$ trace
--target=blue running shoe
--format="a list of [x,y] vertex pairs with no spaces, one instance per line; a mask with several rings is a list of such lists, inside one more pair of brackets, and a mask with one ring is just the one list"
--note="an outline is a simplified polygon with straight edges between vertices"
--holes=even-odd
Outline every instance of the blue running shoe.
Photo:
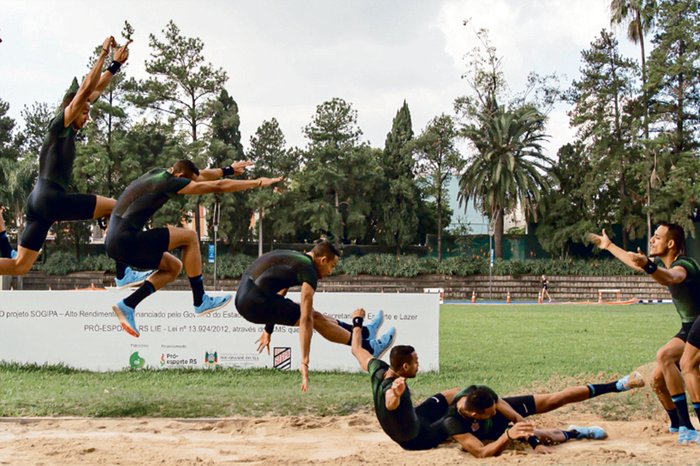
[[141,272],[135,271],[129,267],[127,267],[123,278],[119,279],[115,277],[116,286],[120,289],[127,287],[136,287],[142,285],[144,281],[154,273],[153,270]]
[[616,388],[621,392],[630,390],[634,388],[644,387],[645,383],[640,373],[634,370],[633,372],[623,377],[616,382]]
[[10,256],[11,259],[15,259],[17,256],[17,252],[16,250],[12,250]]
[[669,426],[668,431],[670,433],[678,433],[679,431],[679,427]]
[[393,343],[395,338],[396,332],[395,328],[391,327],[385,334],[378,339],[373,340],[369,340],[370,345],[372,349],[373,357],[376,358],[380,358]]
[[678,445],[687,445],[693,443],[697,443],[699,438],[697,430],[689,429],[685,426],[681,426],[678,430]]
[[379,328],[382,324],[384,319],[383,310],[380,309],[375,316],[370,322],[365,325],[368,330],[368,335],[367,339],[371,341],[372,340],[376,339],[377,332]]
[[223,296],[213,297],[206,294],[203,297],[202,303],[198,306],[194,306],[194,311],[195,315],[200,316],[206,315],[211,313],[225,306],[231,302],[232,298],[232,294],[227,294]]
[[570,425],[567,430],[575,430],[578,434],[576,438],[579,439],[588,439],[601,440],[607,438],[607,434],[604,429],[598,426],[591,426],[589,427]]
[[135,323],[135,309],[132,308],[126,305],[122,299],[114,306],[112,308],[119,320],[123,329],[128,333],[133,336],[137,338],[141,336]]

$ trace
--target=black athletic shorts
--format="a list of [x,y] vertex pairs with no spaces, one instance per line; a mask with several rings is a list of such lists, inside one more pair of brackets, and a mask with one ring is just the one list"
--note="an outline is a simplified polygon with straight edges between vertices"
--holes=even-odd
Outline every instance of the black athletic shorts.
[[168,251],[170,235],[168,228],[158,228],[144,231],[133,228],[123,219],[116,215],[111,215],[107,236],[105,240],[105,248],[109,256],[117,261],[133,267],[145,269],[158,269],[164,253]]
[[[694,322],[683,322],[680,331],[673,337],[681,339],[685,343],[688,339],[689,334],[693,326]],[[695,322],[699,321],[698,320],[697,318]]]
[[250,322],[258,324],[276,324],[290,326],[295,326],[301,317],[301,309],[299,304],[275,293],[270,295],[266,293],[257,286],[251,277],[244,275],[241,279],[240,284],[235,296],[235,305],[240,315]]
[[420,423],[420,427],[419,434],[413,439],[409,441],[399,443],[401,447],[407,450],[425,450],[434,448],[447,439],[448,435],[441,418],[447,415],[449,405],[444,395],[439,393],[427,399],[422,403],[414,408]]
[[686,343],[688,343],[695,347],[700,349],[700,318],[697,318],[690,326],[690,328],[687,334]]
[[[536,414],[536,410],[535,399],[533,395],[522,395],[524,396],[506,397],[503,398],[513,409],[523,417],[527,417]],[[495,440],[504,433],[509,427],[512,422],[500,413],[497,413],[492,419],[492,426],[491,435]]]
[[72,221],[93,219],[97,199],[95,195],[74,193],[67,193],[63,187],[51,181],[44,179],[39,179],[27,200],[26,209],[26,217],[27,223],[20,240],[20,246],[35,251],[40,250],[53,223],[57,221]]

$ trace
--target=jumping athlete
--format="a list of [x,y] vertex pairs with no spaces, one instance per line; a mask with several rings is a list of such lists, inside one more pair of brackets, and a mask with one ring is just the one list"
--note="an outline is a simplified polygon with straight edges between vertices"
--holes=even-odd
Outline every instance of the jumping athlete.
[[358,361],[361,368],[370,374],[376,416],[384,432],[394,441],[407,450],[424,450],[434,448],[448,438],[442,419],[448,414],[448,408],[459,389],[455,388],[434,395],[417,406],[413,406],[410,391],[406,383],[406,379],[415,377],[419,369],[418,356],[413,346],[399,345],[393,347],[390,354],[390,365],[375,357],[361,345],[362,327],[365,312],[362,308],[353,312],[352,352]]
[[[192,289],[194,300],[194,314],[205,315],[226,305],[232,299],[230,294],[220,297],[211,297],[205,294],[202,276],[202,264],[198,238],[195,230],[171,226],[142,231],[153,214],[175,195],[234,192],[271,186],[282,178],[259,178],[255,180],[224,180],[218,179],[242,171],[250,162],[238,162],[229,167],[200,170],[189,160],[180,160],[169,169],[155,168],[131,183],[120,196],[112,213],[105,242],[108,255],[116,260],[138,268],[157,269],[135,292],[115,305],[113,309],[125,331],[136,338],[140,334],[135,322],[135,308],[142,300],[176,278],[184,266]],[[183,247],[182,262],[168,251]]]
[[[321,241],[307,254],[286,250],[276,250],[263,255],[251,264],[242,276],[235,300],[236,307],[241,316],[253,323],[265,325],[259,342],[258,351],[268,348],[275,325],[299,326],[301,355],[300,370],[302,377],[301,391],[308,391],[308,370],[310,346],[313,329],[331,342],[350,345],[352,326],[313,310],[313,299],[318,280],[331,274],[339,259],[339,252],[329,241]],[[372,323],[363,329],[361,342],[364,347],[378,358],[391,344],[396,333],[393,327],[380,338],[376,339],[377,328],[382,324],[383,315],[380,311]],[[301,305],[285,297],[289,287],[301,286]]]
[[[128,42],[114,53],[114,62],[102,73],[105,59],[116,42],[111,35],[103,41],[101,54],[77,91],[68,93],[63,100],[62,109],[51,122],[40,153],[38,180],[27,201],[26,212],[26,225],[15,257],[0,259],[0,275],[23,275],[28,272],[36,260],[50,228],[57,221],[70,221],[96,219],[109,215],[116,201],[110,198],[89,194],[68,193],[75,156],[75,140],[77,132],[87,124],[91,105],[108,85],[113,77],[128,58]],[[136,272],[124,265],[117,263],[117,286],[125,286],[142,281],[151,272]],[[0,249],[6,249],[10,241],[0,235]]]
[[652,386],[671,421],[670,432],[678,432],[678,443],[683,444],[700,441],[698,434],[690,420],[685,392],[684,379],[687,384],[696,413],[700,416],[700,373],[697,368],[700,363],[700,314],[700,266],[693,258],[683,255],[685,251],[685,234],[683,228],[676,224],[660,223],[650,241],[650,259],[638,249],[636,253],[626,251],[612,243],[604,229],[601,235],[589,234],[588,238],[600,248],[608,251],[623,263],[636,270],[645,272],[661,285],[667,286],[677,311],[681,318],[681,329],[669,342],[658,350],[656,357],[657,364],[652,377]]
[[[549,449],[542,444],[560,443],[573,439],[603,439],[608,436],[603,429],[597,426],[588,427],[570,426],[566,431],[558,429],[537,429],[533,423],[523,420],[528,416],[549,412],[568,404],[578,402],[609,393],[620,392],[643,386],[644,382],[639,373],[635,372],[614,382],[573,387],[553,393],[500,398],[490,387],[473,385],[461,391],[455,395],[448,414],[442,421],[446,432],[460,444],[461,448],[478,458],[496,456],[504,450],[511,440],[519,439],[527,440],[537,453],[550,453]],[[511,407],[511,410],[503,409],[503,402]]]

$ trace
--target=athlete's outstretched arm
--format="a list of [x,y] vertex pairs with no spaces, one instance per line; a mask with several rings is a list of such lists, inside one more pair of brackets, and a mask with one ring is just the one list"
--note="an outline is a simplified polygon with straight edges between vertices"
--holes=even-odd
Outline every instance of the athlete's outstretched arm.
[[[354,328],[352,334],[351,350],[358,362],[360,366],[364,371],[368,371],[368,367],[369,361],[374,358],[367,350],[362,347],[362,326],[356,326],[353,324]],[[361,318],[364,319],[365,315],[365,310],[360,308],[355,310],[352,315],[353,321],[357,318]]]
[[[199,182],[204,181],[209,181],[221,179],[224,175],[224,171],[223,168],[212,168],[210,169],[202,169],[197,177],[195,181]],[[234,175],[240,175],[244,173],[246,168],[254,165],[254,162],[248,161],[237,161],[230,165]]]
[[[92,103],[98,99],[101,94],[111,81],[116,71],[113,72],[109,69],[103,72],[97,85],[90,95],[89,100]],[[126,44],[118,49],[114,55],[114,61],[115,61],[122,65],[127,61],[129,53],[128,47],[132,41],[130,39]]]
[[204,181],[202,182],[192,181],[179,191],[178,194],[184,194],[195,195],[213,193],[237,192],[257,188],[268,187],[282,180],[282,177],[272,178],[267,178],[263,177],[253,180],[231,180],[227,179],[212,181]]
[[457,441],[463,450],[468,452],[477,458],[485,458],[499,455],[506,447],[511,440],[528,438],[534,434],[534,424],[527,422],[518,422],[494,441],[486,445],[473,435],[469,433],[453,435],[453,439]]
[[496,410],[505,417],[509,420],[515,422],[520,422],[525,420],[523,416],[522,416],[516,411],[512,407],[508,402],[499,397],[498,401],[496,403]]
[[300,369],[302,376],[302,383],[301,388],[302,392],[308,391],[308,378],[309,360],[310,346],[313,329],[313,298],[315,291],[313,287],[308,283],[304,282],[301,288],[301,314],[299,324],[301,358]]
[[586,235],[588,240],[601,249],[606,250],[619,260],[631,268],[638,271],[643,271],[635,262],[631,256],[633,253],[626,251],[613,243],[606,234],[605,229],[603,229],[601,235],[597,235],[593,233],[589,233]]
[[72,101],[64,110],[64,126],[67,128],[80,114],[83,110],[83,106],[89,99],[99,82],[101,71],[104,65],[104,61],[109,52],[110,48],[115,42],[114,37],[110,36],[103,42],[101,53],[91,70],[85,78]]

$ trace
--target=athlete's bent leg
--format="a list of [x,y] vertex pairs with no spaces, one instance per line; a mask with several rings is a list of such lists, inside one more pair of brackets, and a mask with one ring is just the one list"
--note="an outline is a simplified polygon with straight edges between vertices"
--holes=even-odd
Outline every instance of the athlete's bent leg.
[[575,387],[571,387],[561,391],[547,394],[535,394],[534,396],[536,411],[537,414],[545,413],[559,408],[565,405],[586,400],[590,398],[590,391],[588,386],[577,386]]
[[110,215],[113,209],[116,204],[116,200],[111,198],[95,195],[96,201],[95,207],[92,218],[97,219]]
[[195,277],[202,274],[202,267],[201,254],[199,246],[199,242],[196,231],[190,229],[170,226],[168,228],[170,236],[168,249],[171,250],[178,248],[183,248],[183,262],[184,268],[188,277]]
[[15,259],[0,258],[0,275],[11,275],[18,276],[27,274],[39,256],[39,251],[36,251],[19,246],[17,251],[17,255]]

